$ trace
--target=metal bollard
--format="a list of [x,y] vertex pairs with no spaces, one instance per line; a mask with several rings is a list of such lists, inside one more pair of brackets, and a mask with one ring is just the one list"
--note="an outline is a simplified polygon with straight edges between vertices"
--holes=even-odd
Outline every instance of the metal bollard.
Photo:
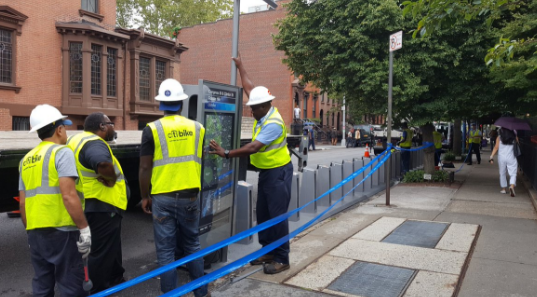
[[[362,159],[360,158],[354,158],[353,161],[353,168],[354,172],[362,168],[364,164]],[[354,193],[355,196],[362,196],[364,191],[364,185],[363,183],[361,184],[355,188]],[[364,178],[364,174],[363,172],[359,174],[354,178],[354,186],[358,185],[358,183]]]
[[[296,210],[299,206],[299,195],[300,191],[299,186],[300,185],[299,180],[299,175],[297,172],[293,172],[292,182],[291,193],[291,199],[289,204],[288,211]],[[298,212],[289,217],[289,221],[295,221],[293,222],[299,221],[300,217],[300,212]]]
[[[349,160],[343,160],[342,164],[343,168],[343,179],[345,179],[349,177],[354,171],[353,170],[353,162]],[[343,195],[347,194],[350,190],[351,191],[354,186],[354,180],[350,180],[345,184],[343,186]],[[350,194],[351,196],[349,197],[352,197],[352,193]]]
[[[254,226],[255,216],[254,203],[252,195],[253,187],[252,185],[244,181],[238,181],[237,185],[236,200],[234,206],[235,217],[234,230],[234,234],[236,234],[249,229]],[[250,236],[237,242],[237,243],[242,244],[249,244],[253,242],[253,236]]]
[[[342,164],[334,162],[332,162],[330,168],[330,188],[331,188],[342,182],[342,177],[343,171]],[[340,187],[331,193],[330,194],[330,203],[332,204],[343,196],[343,191],[342,187]]]
[[[318,197],[316,190],[316,182],[317,170],[305,167],[303,171],[302,176],[302,181],[299,196],[299,203],[300,207],[314,200]],[[315,202],[302,210],[302,211],[306,213],[316,213],[317,209],[317,203]]]
[[[368,177],[363,183],[364,187],[364,192],[368,192],[371,190],[372,186],[372,177]],[[371,158],[368,158],[362,157],[364,161],[364,166],[366,166],[371,162]],[[364,172],[364,178],[371,172],[372,168],[370,165]]]
[[[323,165],[317,165],[316,188],[316,193],[317,193],[316,197],[318,197],[326,192],[330,189],[330,167]],[[325,206],[327,207],[331,205],[331,201],[330,194],[318,200],[317,205],[321,206]]]

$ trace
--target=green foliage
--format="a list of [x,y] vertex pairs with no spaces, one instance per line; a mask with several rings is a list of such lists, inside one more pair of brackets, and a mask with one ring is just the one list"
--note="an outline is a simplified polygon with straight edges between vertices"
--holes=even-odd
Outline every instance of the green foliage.
[[448,179],[449,175],[447,171],[441,170],[437,170],[439,171],[434,171],[434,173],[432,175],[432,181],[435,182],[444,182]]
[[422,182],[424,181],[423,177],[424,175],[424,171],[422,170],[416,170],[414,171],[410,171],[405,174],[403,178],[403,182],[406,183],[415,183]]
[[147,32],[162,36],[173,36],[174,28],[191,26],[203,23],[213,22],[219,19],[227,18],[231,17],[233,1],[229,0],[215,0],[211,1],[189,0],[117,0],[117,24],[123,27],[136,26],[142,26]]
[[451,151],[447,151],[449,152],[444,153],[442,156],[443,161],[446,162],[451,162],[455,160],[455,154]]

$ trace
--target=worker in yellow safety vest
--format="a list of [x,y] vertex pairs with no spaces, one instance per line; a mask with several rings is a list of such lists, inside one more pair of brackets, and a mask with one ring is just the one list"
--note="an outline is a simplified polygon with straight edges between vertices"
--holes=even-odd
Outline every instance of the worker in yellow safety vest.
[[[154,235],[158,262],[162,266],[175,262],[175,253],[177,245],[185,257],[200,250],[199,234],[200,204],[198,197],[201,187],[201,165],[205,128],[200,123],[181,116],[183,100],[187,99],[188,95],[184,93],[182,85],[176,79],[167,79],[159,86],[159,94],[154,98],[161,103],[159,109],[164,111],[164,117],[147,125],[142,132],[142,137],[139,178],[143,212],[153,215]],[[177,271],[173,269],[160,275],[162,292],[169,292],[177,287]],[[200,257],[187,263],[187,267],[192,281],[203,276],[204,260]],[[208,296],[208,288],[206,284],[194,290],[195,297]]]
[[93,283],[92,294],[102,291],[125,281],[123,275],[125,271],[122,264],[121,226],[122,218],[127,206],[127,200],[126,183],[121,166],[115,157],[107,141],[113,141],[115,137],[114,123],[104,114],[100,112],[96,112],[87,116],[84,123],[84,132],[71,136],[66,144],[74,150],[79,178],[77,189],[84,194],[86,200],[85,213],[90,227],[94,230],[92,239],[92,251],[89,256],[89,275]]
[[[402,125],[403,133],[399,142],[397,143],[401,148],[406,149],[410,149],[412,146],[413,132],[412,130],[408,128],[408,125],[405,121]],[[403,175],[410,170],[410,152],[402,149],[401,154],[401,170]]]
[[27,231],[32,264],[34,268],[35,275],[32,281],[33,296],[54,296],[55,288],[57,282],[61,296],[87,296],[83,289],[84,271],[82,259],[89,255],[91,248],[91,232],[85,217],[83,209],[83,197],[76,189],[75,182],[78,177],[73,151],[65,145],[67,140],[66,126],[73,124],[54,107],[46,104],[36,106],[32,111],[30,117],[31,132],[36,132],[42,141],[38,146],[30,151],[20,162],[19,168],[20,174],[19,185],[20,207],[22,221]]
[[[223,148],[213,140],[210,141],[211,153],[227,159],[237,157],[250,156],[251,164],[260,169],[258,184],[258,194],[256,210],[257,223],[260,224],[287,212],[290,201],[293,170],[290,154],[287,147],[286,126],[277,108],[271,105],[271,101],[275,98],[266,87],[259,86],[255,87],[246,72],[240,56],[233,59],[239,71],[244,90],[249,99],[246,105],[250,107],[255,120],[252,132],[253,136],[252,142],[240,148],[231,150]],[[289,253],[290,249],[289,242],[286,242],[271,252],[251,262],[252,265],[264,265],[264,273],[269,274],[279,273],[290,268],[289,263]],[[259,243],[264,247],[289,234],[288,220],[285,220],[265,230],[259,232]]]
[[471,127],[469,131],[468,132],[467,139],[470,147],[469,148],[469,153],[467,157],[468,158],[467,163],[468,165],[472,165],[472,152],[475,153],[477,159],[477,163],[480,164],[481,160],[480,151],[480,146],[482,138],[482,134],[480,130],[476,129],[476,125],[475,123],[471,123]]
[[443,134],[442,134],[435,129],[433,132],[433,138],[435,149],[435,166],[439,164],[441,157],[442,152],[443,154],[442,146]]

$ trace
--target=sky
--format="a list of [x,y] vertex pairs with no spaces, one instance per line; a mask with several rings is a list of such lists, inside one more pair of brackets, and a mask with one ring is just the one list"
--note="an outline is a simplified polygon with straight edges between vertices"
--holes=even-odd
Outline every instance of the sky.
[[240,2],[240,8],[241,12],[245,12],[246,13],[248,12],[248,8],[253,6],[264,5],[265,3],[264,1],[260,0],[243,0],[241,1]]

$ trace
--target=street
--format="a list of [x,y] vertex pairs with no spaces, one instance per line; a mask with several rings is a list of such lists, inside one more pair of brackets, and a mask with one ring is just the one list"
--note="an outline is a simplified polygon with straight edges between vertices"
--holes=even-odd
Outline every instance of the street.
[[[31,279],[33,274],[27,242],[27,237],[20,219],[7,218],[7,214],[3,213],[0,216],[0,296],[12,297],[19,296],[31,296]],[[122,224],[123,264],[126,270],[125,276],[128,280],[150,271],[157,267],[155,263],[156,259],[151,218],[138,208],[127,211]],[[330,166],[330,162],[362,157],[364,153],[364,148],[342,148],[339,143],[337,146],[317,145],[318,150],[309,152],[308,167],[315,168],[319,164]],[[159,296],[158,280],[151,280],[118,294],[121,296]],[[248,172],[247,182],[254,184],[254,198],[256,194],[257,172]],[[298,167],[296,158],[292,157],[295,171]],[[181,273],[181,279],[187,281],[186,273]],[[237,255],[229,255],[230,260],[237,258]]]

